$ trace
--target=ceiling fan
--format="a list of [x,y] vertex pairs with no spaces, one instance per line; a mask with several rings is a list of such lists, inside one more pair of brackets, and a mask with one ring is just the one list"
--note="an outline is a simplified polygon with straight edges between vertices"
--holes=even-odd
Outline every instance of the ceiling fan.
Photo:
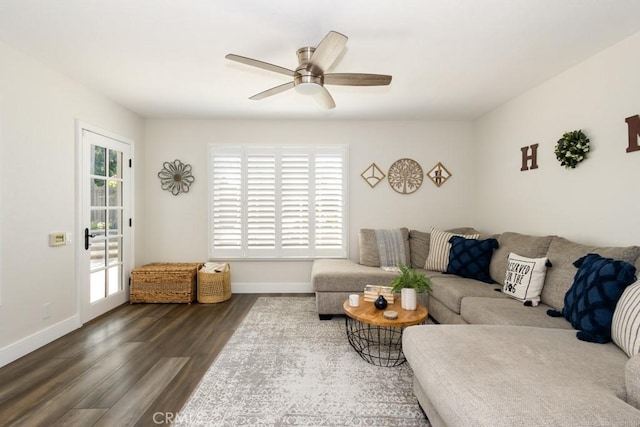
[[389,85],[392,79],[390,75],[353,73],[325,73],[336,60],[345,48],[348,38],[342,34],[331,30],[316,47],[303,47],[297,51],[299,66],[294,70],[257,60],[233,54],[226,55],[227,59],[263,69],[283,74],[292,77],[292,81],[261,92],[248,99],[259,100],[282,92],[295,87],[299,93],[313,95],[320,105],[330,109],[335,107],[335,102],[325,85],[372,86]]

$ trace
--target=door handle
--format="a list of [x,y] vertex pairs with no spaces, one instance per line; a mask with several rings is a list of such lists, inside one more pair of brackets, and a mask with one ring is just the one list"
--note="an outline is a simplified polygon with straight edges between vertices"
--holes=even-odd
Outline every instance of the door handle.
[[93,238],[97,236],[94,234],[90,234],[89,229],[85,227],[84,236],[85,250],[88,250],[90,246],[89,239],[89,238]]

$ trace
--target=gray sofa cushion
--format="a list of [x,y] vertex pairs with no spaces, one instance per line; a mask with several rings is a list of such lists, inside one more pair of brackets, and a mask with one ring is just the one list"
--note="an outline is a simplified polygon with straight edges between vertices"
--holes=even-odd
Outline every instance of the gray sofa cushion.
[[359,232],[359,263],[365,266],[380,267],[379,256],[375,232],[373,229],[361,229]]
[[467,297],[462,300],[460,313],[462,317],[467,323],[476,324],[508,325],[517,326],[528,326],[552,328],[567,329],[573,329],[570,323],[564,317],[550,317],[545,312],[551,307],[541,304],[536,307],[526,306],[521,302],[510,298],[506,299],[474,297]]
[[[374,229],[361,229],[359,235],[359,263],[365,266],[376,267],[380,267],[380,262],[376,236]],[[410,255],[409,232],[408,228],[400,228],[403,237],[406,257],[404,261],[405,265],[410,262]]]
[[467,322],[462,318],[460,314],[455,313],[447,307],[441,302],[437,299],[430,296],[428,303],[428,313],[430,317],[434,319],[437,323],[444,324],[467,324]]
[[427,256],[428,256],[430,240],[430,233],[416,230],[411,230],[409,234],[411,268],[424,268]]
[[394,272],[386,272],[379,268],[364,266],[347,259],[319,259],[314,261],[312,268],[311,277],[313,289],[317,292],[345,292],[360,293],[364,291],[364,286],[368,284],[377,285],[387,285],[399,274]]
[[461,303],[463,298],[473,296],[477,297],[498,298],[507,298],[505,295],[494,290],[498,286],[483,283],[473,279],[462,278],[452,275],[432,276],[432,288],[430,296],[437,299],[444,305],[454,312],[460,314]]
[[624,373],[628,358],[618,347],[610,343],[602,345],[575,340],[575,331],[532,327],[483,325],[425,325],[408,327],[403,333],[403,350],[419,384],[446,424],[450,426],[521,426],[636,425],[640,422],[640,411],[624,401],[626,394]]
[[490,266],[490,270],[491,278],[501,285],[504,285],[504,281],[506,272],[507,260],[510,253],[513,252],[521,256],[532,258],[537,258],[544,257],[547,252],[553,236],[533,236],[510,232],[505,232],[498,236],[499,247],[494,251]]
[[634,264],[640,254],[640,248],[636,246],[624,247],[601,247],[578,244],[561,237],[554,237],[550,244],[547,256],[552,264],[552,268],[548,268],[544,287],[541,296],[541,301],[555,309],[561,311],[564,305],[564,298],[566,293],[573,283],[577,268],[572,264],[578,259],[590,253],[596,253],[604,257],[611,258]]
[[628,402],[640,410],[640,354],[629,359],[625,368],[625,379]]

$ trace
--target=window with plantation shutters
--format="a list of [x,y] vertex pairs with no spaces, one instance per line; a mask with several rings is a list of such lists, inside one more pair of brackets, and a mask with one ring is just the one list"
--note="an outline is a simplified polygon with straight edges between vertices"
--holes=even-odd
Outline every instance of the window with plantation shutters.
[[209,159],[210,193],[209,197],[210,229],[210,258],[288,258],[347,257],[346,205],[347,177],[347,146],[315,146],[305,147],[283,146],[276,147],[211,145]]

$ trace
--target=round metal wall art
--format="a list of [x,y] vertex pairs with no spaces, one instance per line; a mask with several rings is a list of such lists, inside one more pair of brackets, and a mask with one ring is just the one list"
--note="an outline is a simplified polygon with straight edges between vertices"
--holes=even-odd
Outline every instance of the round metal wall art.
[[422,184],[424,176],[422,168],[416,161],[406,158],[398,160],[392,164],[388,171],[387,178],[390,185],[396,192],[403,194],[410,194],[419,189]]
[[184,164],[179,160],[177,159],[172,162],[163,162],[163,168],[157,175],[161,181],[161,186],[163,190],[170,191],[175,196],[181,193],[188,193],[190,186],[195,180],[195,178],[192,174],[192,167],[188,164]]

